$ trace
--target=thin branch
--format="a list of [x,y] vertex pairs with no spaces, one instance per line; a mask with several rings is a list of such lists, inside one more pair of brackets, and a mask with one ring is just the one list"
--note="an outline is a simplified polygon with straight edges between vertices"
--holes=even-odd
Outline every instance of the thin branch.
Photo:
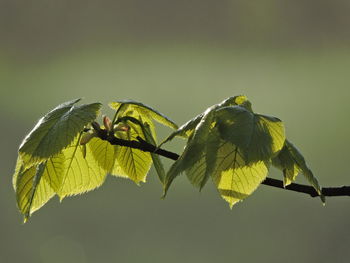
[[[261,183],[263,184],[279,188],[296,192],[304,193],[309,195],[312,197],[317,197],[319,196],[315,189],[311,186],[293,183],[289,185],[284,188],[283,186],[283,182],[280,180],[271,178],[267,178]],[[323,196],[350,196],[350,186],[342,186],[340,187],[324,187],[322,188],[322,192]]]
[[[132,140],[127,140],[116,138],[113,134],[109,134],[108,131],[101,129],[98,124],[93,126],[97,133],[97,136],[101,139],[107,141],[112,145],[116,145],[128,147],[141,150],[145,152],[151,152],[175,161],[179,158],[178,154],[159,148],[153,145],[148,143],[140,137],[137,137],[138,141]],[[270,178],[266,178],[262,183],[262,184],[286,190],[302,193],[309,195],[312,197],[318,197],[319,195],[312,186],[305,185],[293,183],[285,187],[284,188],[283,183],[281,180]],[[343,186],[339,187],[323,187],[322,192],[323,196],[350,196],[350,186]]]

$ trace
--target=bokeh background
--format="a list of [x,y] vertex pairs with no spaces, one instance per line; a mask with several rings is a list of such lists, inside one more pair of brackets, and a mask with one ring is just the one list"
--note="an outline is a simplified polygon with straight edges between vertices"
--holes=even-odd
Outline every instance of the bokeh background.
[[[154,170],[150,172],[147,183],[138,188],[130,181],[108,177],[103,187],[84,195],[66,199],[60,204],[57,198],[52,200],[24,224],[17,208],[11,182],[18,146],[25,135],[42,115],[59,103],[78,97],[84,97],[84,102],[107,102],[123,99],[139,100],[154,107],[181,124],[211,105],[219,102],[229,96],[244,94],[251,98],[255,111],[276,116],[284,120],[289,138],[301,149],[322,186],[350,185],[349,163],[350,33],[350,2],[345,0],[322,1],[294,0],[236,1],[184,0],[72,1],[38,0],[34,1],[0,0],[0,146],[0,262],[54,263],[117,262],[322,262],[348,262],[350,254],[350,199],[346,197],[329,198],[325,207],[316,199],[300,194],[262,186],[250,197],[230,210],[209,181],[202,193],[194,189],[184,177],[179,177],[174,183],[166,200],[160,200],[161,188]],[[166,146],[171,150],[180,152],[184,144],[180,139]],[[159,126],[159,137],[164,138],[170,131]],[[281,173],[271,169],[271,177],[281,178]],[[103,108],[106,113],[111,113],[107,106]],[[297,182],[306,183],[300,176]]]

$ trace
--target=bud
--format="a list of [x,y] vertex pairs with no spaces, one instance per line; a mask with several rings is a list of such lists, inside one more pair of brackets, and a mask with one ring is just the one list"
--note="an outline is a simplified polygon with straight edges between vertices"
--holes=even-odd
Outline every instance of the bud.
[[113,130],[116,131],[122,131],[126,132],[130,130],[130,126],[124,123],[118,123],[116,126],[115,124]]
[[112,129],[112,122],[109,117],[104,115],[103,118],[103,122],[104,126],[107,131],[111,131]]
[[86,133],[83,135],[80,141],[80,145],[86,145],[92,138],[97,137],[96,131],[94,129],[94,131]]

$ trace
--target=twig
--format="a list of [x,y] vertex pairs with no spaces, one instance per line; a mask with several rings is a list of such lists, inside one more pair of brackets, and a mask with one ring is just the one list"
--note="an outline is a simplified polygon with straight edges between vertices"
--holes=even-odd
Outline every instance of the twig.
[[[137,137],[138,141],[134,140],[127,140],[116,138],[113,134],[109,134],[108,131],[101,129],[98,124],[93,126],[97,133],[97,136],[101,139],[107,141],[112,145],[116,145],[128,147],[141,150],[145,152],[151,152],[175,161],[179,158],[178,154],[159,148],[153,145],[148,143],[140,137]],[[262,183],[262,184],[286,190],[307,194],[313,197],[318,197],[319,195],[312,186],[305,185],[293,183],[285,187],[283,186],[283,182],[280,180],[267,177]],[[342,186],[340,187],[322,187],[322,195],[327,197],[334,196],[350,196],[350,186]]]

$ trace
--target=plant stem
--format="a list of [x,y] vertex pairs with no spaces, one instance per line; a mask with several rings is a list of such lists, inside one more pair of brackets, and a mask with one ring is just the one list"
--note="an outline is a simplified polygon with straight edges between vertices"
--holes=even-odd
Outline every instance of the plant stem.
[[[112,145],[116,145],[128,147],[141,150],[147,152],[154,153],[169,159],[176,161],[180,156],[176,153],[159,148],[154,145],[148,143],[140,137],[136,137],[138,141],[132,140],[127,140],[121,139],[107,133],[107,131],[102,129],[98,126],[94,127],[99,138],[103,140],[107,141]],[[319,197],[319,195],[313,187],[311,186],[293,183],[285,187],[283,186],[283,182],[280,180],[267,177],[262,183],[262,184],[277,188],[307,194],[313,197]],[[339,187],[323,187],[322,192],[323,196],[350,196],[350,186],[343,186]]]

